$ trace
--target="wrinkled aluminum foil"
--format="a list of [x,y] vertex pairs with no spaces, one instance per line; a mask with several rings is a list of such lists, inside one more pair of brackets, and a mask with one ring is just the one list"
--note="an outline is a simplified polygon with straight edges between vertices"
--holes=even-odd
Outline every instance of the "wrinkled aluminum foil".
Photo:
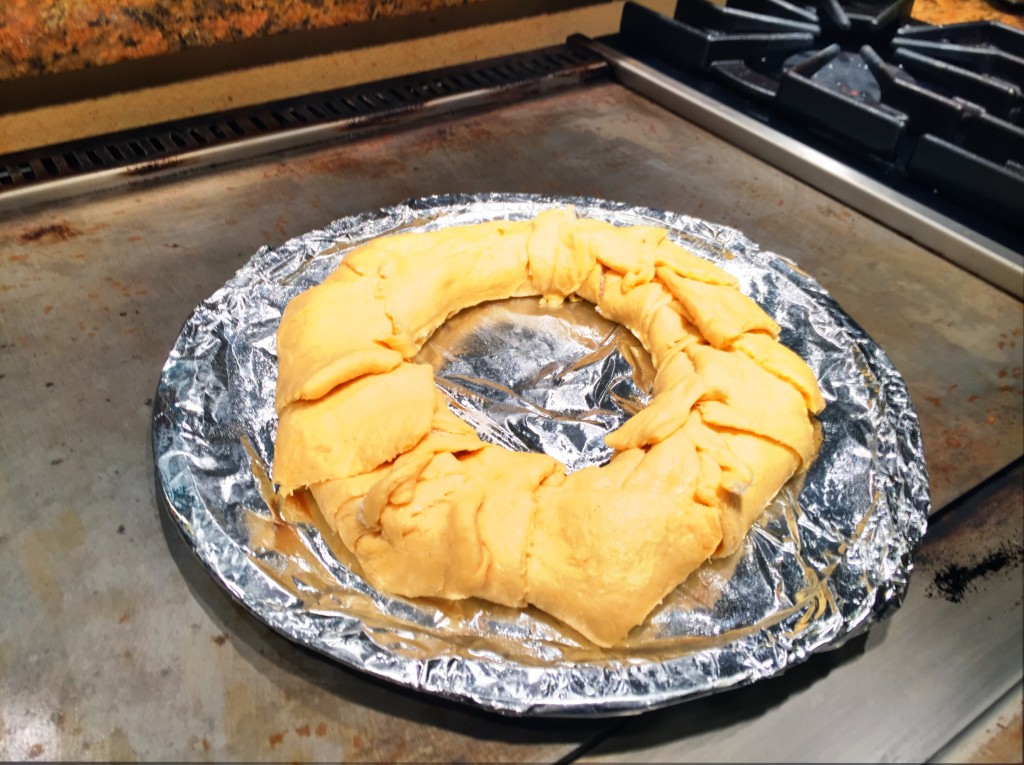
[[[885,355],[815,281],[782,256],[765,251],[733,229],[672,213],[590,199],[496,194],[426,198],[337,221],[273,249],[264,248],[189,318],[162,372],[154,412],[153,435],[158,479],[170,512],[197,555],[234,598],[278,632],[349,666],[411,688],[508,714],[574,716],[635,713],[773,676],[816,651],[834,648],[899,606],[906,591],[914,551],[924,534],[930,503],[919,425],[904,382]],[[828,405],[820,419],[825,440],[814,466],[782,490],[733,557],[707,563],[680,586],[622,646],[603,651],[536,609],[515,610],[479,601],[412,601],[377,592],[360,577],[355,562],[309,500],[277,501],[269,478],[275,438],[276,328],[288,299],[323,280],[351,248],[374,237],[411,229],[432,229],[500,218],[527,219],[552,206],[573,206],[579,214],[623,225],[663,225],[674,239],[732,274],[783,328],[782,341],[806,358],[820,380]],[[452,407],[487,440],[516,450],[542,450],[576,469],[611,457],[601,438],[647,402],[652,379],[651,362],[630,333],[602,318],[585,302],[543,309],[534,298],[480,305],[454,317],[426,343],[418,359],[431,363]]]

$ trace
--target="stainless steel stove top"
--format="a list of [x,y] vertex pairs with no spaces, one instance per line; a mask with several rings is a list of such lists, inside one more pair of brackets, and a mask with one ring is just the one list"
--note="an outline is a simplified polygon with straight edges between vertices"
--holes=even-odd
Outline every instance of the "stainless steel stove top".
[[[657,73],[601,43],[544,52],[551,69],[527,77],[530,59],[513,66],[522,89],[485,86],[502,71],[488,61],[450,80],[435,72],[421,81],[438,91],[425,106],[349,119],[275,109],[289,128],[216,144],[234,130],[227,121],[209,120],[195,141],[181,158],[167,162],[152,154],[38,191],[0,194],[0,502],[0,569],[6,583],[0,645],[4,730],[0,750],[8,758],[113,756],[226,758],[363,759],[372,751],[387,759],[566,761],[677,760],[927,760],[1021,682],[1022,474],[1024,305],[1014,291],[996,288],[891,224],[805,182],[782,153],[781,168],[743,147],[764,140],[757,129],[744,137],[719,107],[675,89]],[[521,191],[593,196],[685,212],[729,225],[812,273],[887,352],[907,381],[920,417],[935,509],[905,604],[873,632],[774,680],[630,720],[548,724],[492,717],[381,685],[301,651],[253,621],[209,578],[161,515],[154,496],[148,410],[160,369],[186,316],[262,244],[273,246],[337,217],[435,192]],[[33,173],[49,172],[42,160],[31,160]],[[870,200],[887,195],[866,185]]]

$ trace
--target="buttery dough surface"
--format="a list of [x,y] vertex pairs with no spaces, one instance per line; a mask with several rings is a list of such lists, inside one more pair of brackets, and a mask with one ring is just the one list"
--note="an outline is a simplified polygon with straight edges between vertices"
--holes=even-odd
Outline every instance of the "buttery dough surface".
[[[282,496],[307,487],[373,586],[404,597],[481,598],[509,606],[535,605],[603,647],[619,643],[676,587],[709,558],[734,553],[761,512],[790,477],[813,461],[818,445],[813,415],[825,407],[817,381],[803,360],[778,342],[779,327],[725,272],[671,241],[662,228],[617,226],[552,209],[529,221],[502,221],[381,237],[352,251],[324,283],[297,296],[286,308],[278,333],[277,436],[272,476]],[[653,400],[605,440],[616,451],[609,464],[568,473],[562,464],[547,455],[514,453],[484,441],[450,410],[434,385],[432,367],[412,362],[423,342],[454,313],[484,301],[531,295],[553,304],[574,296],[593,302],[601,314],[631,329],[651,356],[656,372]]]

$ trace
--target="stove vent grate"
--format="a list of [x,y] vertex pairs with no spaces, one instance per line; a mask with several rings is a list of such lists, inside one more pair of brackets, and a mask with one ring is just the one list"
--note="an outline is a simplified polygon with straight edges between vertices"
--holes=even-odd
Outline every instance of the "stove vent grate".
[[516,98],[601,75],[608,70],[604,59],[585,48],[563,45],[427,72],[133,130],[0,156],[0,200],[13,192],[97,174],[144,175],[180,165],[189,157],[216,157],[220,148],[244,155],[246,143],[276,150],[336,137],[341,132],[500,101]]

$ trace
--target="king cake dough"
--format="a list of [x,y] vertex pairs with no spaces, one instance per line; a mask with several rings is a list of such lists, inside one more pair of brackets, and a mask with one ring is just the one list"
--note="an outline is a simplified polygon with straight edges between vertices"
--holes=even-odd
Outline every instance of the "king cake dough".
[[[825,407],[817,380],[803,359],[778,342],[779,327],[724,271],[669,240],[664,229],[643,226],[617,227],[558,208],[526,221],[501,221],[380,237],[351,251],[325,282],[298,295],[286,306],[278,332],[279,373],[275,404],[279,419],[272,476],[282,496],[308,488],[324,516],[359,562],[366,580],[381,591],[405,597],[480,598],[510,607],[536,606],[605,648],[621,642],[668,594],[709,558],[729,556],[782,486],[815,458],[819,438],[814,416]],[[426,339],[454,313],[485,301],[536,295],[549,305],[577,297],[593,303],[602,315],[627,327],[650,354],[656,371],[651,402],[605,438],[615,454],[607,464],[567,473],[563,464],[542,453],[518,453],[485,442],[449,409],[434,383],[432,366],[412,361]]]

